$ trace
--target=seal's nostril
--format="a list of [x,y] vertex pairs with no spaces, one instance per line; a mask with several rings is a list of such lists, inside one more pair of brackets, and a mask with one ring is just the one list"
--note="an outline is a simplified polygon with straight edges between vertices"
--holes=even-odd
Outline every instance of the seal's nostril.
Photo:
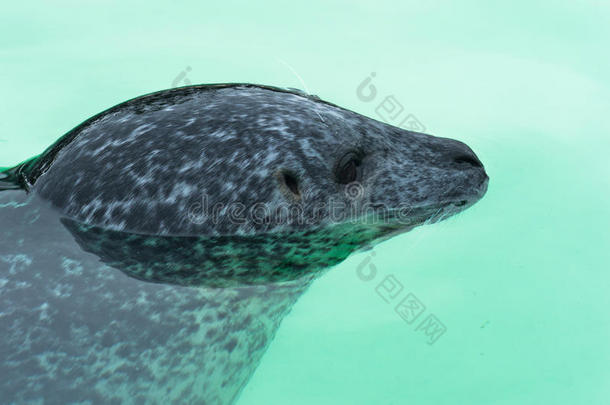
[[454,163],[461,164],[468,164],[475,167],[482,167],[481,163],[476,157],[467,155],[459,155],[453,159]]

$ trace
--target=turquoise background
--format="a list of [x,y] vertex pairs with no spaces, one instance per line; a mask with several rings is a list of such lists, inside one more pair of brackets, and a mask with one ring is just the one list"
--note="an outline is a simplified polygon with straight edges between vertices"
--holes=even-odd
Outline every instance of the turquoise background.
[[[379,120],[375,110],[384,97],[392,95],[432,133],[468,142],[483,161],[491,179],[488,194],[479,204],[447,222],[420,228],[379,245],[373,251],[356,254],[318,280],[287,317],[258,370],[240,398],[238,404],[606,404],[610,402],[609,236],[610,68],[610,2],[585,0],[576,2],[540,1],[263,2],[125,2],[97,1],[15,2],[4,4],[0,24],[0,166],[10,166],[45,150],[55,139],[89,117],[117,103],[145,93],[190,83],[247,82],[303,88],[329,101]],[[427,306],[424,316],[434,313],[448,329],[433,345],[426,344],[426,336],[402,320],[387,303],[376,293],[376,286],[390,274],[404,286],[401,298],[411,291]],[[373,72],[377,98],[367,103],[356,97],[356,87]],[[375,279],[366,283],[357,277],[355,269],[367,259],[378,271]]]

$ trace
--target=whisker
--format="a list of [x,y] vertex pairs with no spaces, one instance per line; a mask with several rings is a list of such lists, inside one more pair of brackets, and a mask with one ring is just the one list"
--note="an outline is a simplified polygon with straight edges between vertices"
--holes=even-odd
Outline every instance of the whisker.
[[[297,78],[300,82],[304,89],[307,94],[311,95],[311,93],[308,88],[301,76],[296,72],[297,71],[291,67],[288,63],[281,59],[276,57],[276,60],[285,65]],[[319,111],[315,111],[315,112],[323,123],[327,124],[326,123],[323,118],[318,112]]]

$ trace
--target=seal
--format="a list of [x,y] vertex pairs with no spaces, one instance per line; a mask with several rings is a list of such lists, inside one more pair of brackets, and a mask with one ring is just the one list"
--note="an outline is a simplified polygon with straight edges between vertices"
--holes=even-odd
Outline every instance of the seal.
[[0,215],[6,230],[0,233],[1,308],[0,330],[6,337],[2,350],[0,394],[11,403],[58,397],[61,401],[138,402],[233,403],[251,376],[282,319],[315,278],[356,251],[426,223],[442,220],[477,203],[487,190],[488,176],[473,150],[459,141],[403,130],[363,116],[297,90],[239,83],[189,86],[157,92],[127,101],[84,121],[41,154],[0,174]]

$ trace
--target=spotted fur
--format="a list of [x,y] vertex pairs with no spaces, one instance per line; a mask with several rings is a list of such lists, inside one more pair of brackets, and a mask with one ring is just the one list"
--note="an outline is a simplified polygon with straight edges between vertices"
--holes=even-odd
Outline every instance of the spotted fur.
[[[189,86],[135,98],[96,115],[62,137],[43,154],[0,175],[0,333],[4,339],[0,349],[0,398],[9,403],[171,403],[232,404],[256,367],[283,317],[315,278],[359,248],[376,243],[428,221],[439,220],[467,208],[483,196],[487,186],[486,172],[472,151],[460,142],[402,130],[370,119],[298,91],[243,84]],[[346,154],[358,155],[358,179],[345,184],[338,181],[337,170]]]
[[[487,178],[481,166],[455,161],[463,157],[478,161],[467,145],[455,141],[407,131],[378,122],[312,97],[271,87],[238,84],[197,86],[169,90],[134,99],[112,108],[85,122],[66,135],[22,172],[22,181],[70,217],[87,224],[117,230],[159,235],[250,235],[265,232],[279,232],[331,223],[331,205],[395,207],[431,207],[466,200],[473,203],[484,191]],[[334,166],[344,153],[354,150],[362,155],[363,191],[356,201],[345,194],[345,185],[337,184],[333,175]],[[265,212],[298,212],[284,220],[258,221],[250,214],[240,223],[231,220],[226,211],[242,204],[247,214],[259,208]],[[302,197],[298,202],[286,198],[276,179],[277,170],[288,170],[298,177]],[[207,209],[196,221],[192,220],[193,210],[204,205]],[[211,207],[219,207],[218,215],[211,215]],[[356,209],[352,218],[363,214]]]

